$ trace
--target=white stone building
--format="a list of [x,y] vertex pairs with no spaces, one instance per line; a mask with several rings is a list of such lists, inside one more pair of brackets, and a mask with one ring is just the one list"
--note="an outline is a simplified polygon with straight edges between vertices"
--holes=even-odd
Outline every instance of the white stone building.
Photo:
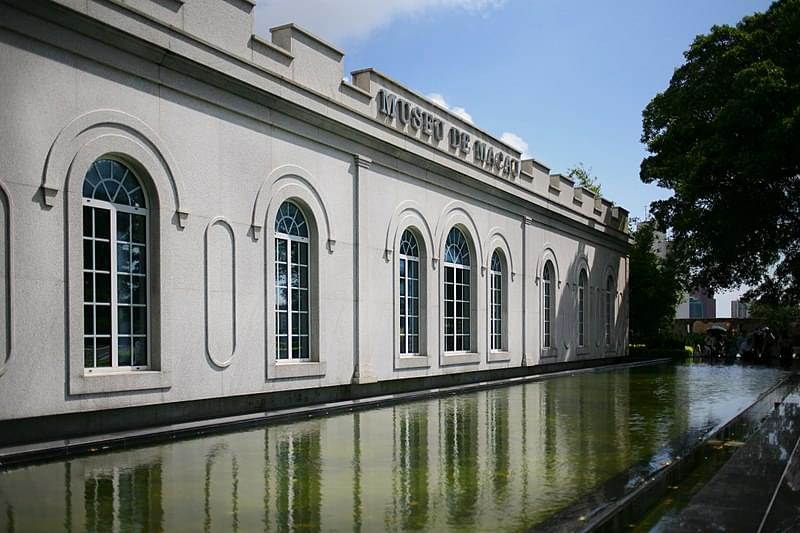
[[343,52],[293,24],[272,29],[270,38],[254,35],[251,0],[0,0],[0,122],[3,148],[0,152],[2,286],[0,290],[0,434],[28,434],[20,440],[259,410],[286,404],[394,390],[443,385],[465,374],[624,355],[627,337],[627,212],[531,159],[374,69],[359,70],[343,80]]

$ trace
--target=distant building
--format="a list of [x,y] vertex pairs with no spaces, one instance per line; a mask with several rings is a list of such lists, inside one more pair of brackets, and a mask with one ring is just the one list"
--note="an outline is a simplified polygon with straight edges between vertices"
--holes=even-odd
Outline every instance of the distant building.
[[677,306],[675,318],[680,319],[693,318],[691,319],[716,318],[716,300],[710,292],[704,289],[695,289],[690,293],[686,294],[682,300]]
[[731,318],[750,318],[750,315],[748,305],[738,300],[732,300],[731,303]]

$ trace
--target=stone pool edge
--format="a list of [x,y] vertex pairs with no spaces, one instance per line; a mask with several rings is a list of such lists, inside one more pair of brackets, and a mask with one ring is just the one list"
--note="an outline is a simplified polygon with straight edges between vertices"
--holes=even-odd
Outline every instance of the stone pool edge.
[[[307,418],[380,407],[400,403],[503,387],[590,372],[609,371],[635,367],[670,363],[672,358],[660,357],[656,358],[623,356],[612,358],[547,364],[521,368],[524,372],[519,375],[497,376],[484,372],[473,372],[474,376],[460,375],[474,378],[464,383],[428,387],[386,394],[370,394],[372,387],[368,385],[347,386],[353,391],[349,396],[328,401],[309,401],[284,408],[264,409],[254,412],[149,426],[117,431],[92,433],[61,439],[43,439],[5,445],[0,444],[0,470],[53,460],[61,460],[77,456],[217,433],[244,429],[264,425],[289,422]],[[47,423],[51,416],[25,420],[0,421],[0,435],[16,430],[28,433]],[[57,415],[61,425],[68,424],[70,417],[84,421],[95,413],[80,413],[72,415]],[[12,422],[22,428],[8,427]],[[126,409],[145,409],[150,406]],[[218,398],[204,401],[225,400]]]

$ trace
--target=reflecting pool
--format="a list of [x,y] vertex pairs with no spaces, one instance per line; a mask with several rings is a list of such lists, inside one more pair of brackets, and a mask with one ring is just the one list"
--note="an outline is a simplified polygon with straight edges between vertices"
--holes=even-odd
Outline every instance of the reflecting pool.
[[279,425],[74,458],[0,472],[0,531],[407,531],[512,531],[528,529],[631,466],[669,460],[677,442],[706,431],[731,417],[786,374],[778,369],[721,365],[689,364],[648,366],[587,373]]

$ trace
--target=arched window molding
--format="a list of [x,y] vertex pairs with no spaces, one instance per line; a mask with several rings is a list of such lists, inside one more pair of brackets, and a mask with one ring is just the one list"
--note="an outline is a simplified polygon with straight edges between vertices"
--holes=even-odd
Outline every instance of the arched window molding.
[[[65,182],[71,179],[73,169],[80,175],[85,167],[85,157],[79,160],[78,155],[85,152],[97,152],[88,145],[114,146],[118,153],[127,155],[149,171],[149,178],[160,192],[160,209],[174,209],[175,216],[172,221],[179,229],[184,227],[189,214],[186,204],[186,196],[178,164],[158,134],[144,122],[129,114],[109,109],[101,109],[89,112],[76,118],[60,131],[50,149],[45,163],[42,186],[42,201],[45,206],[52,207],[59,191],[66,187]],[[113,153],[112,149],[99,152]]]
[[259,240],[263,226],[271,228],[267,221],[271,220],[270,213],[276,212],[281,203],[289,198],[296,197],[301,199],[309,208],[315,219],[314,224],[319,227],[320,233],[318,238],[324,238],[326,247],[329,253],[333,253],[336,242],[327,210],[321,196],[313,184],[315,178],[305,169],[296,165],[287,164],[274,169],[261,185],[255,199],[252,212],[251,225],[252,236],[254,240]]
[[496,247],[489,261],[488,289],[489,293],[488,300],[488,311],[487,315],[488,321],[489,355],[496,356],[508,354],[508,288],[510,280],[508,262],[503,251]]
[[574,319],[575,327],[571,329],[570,334],[573,338],[577,356],[591,353],[592,333],[592,324],[596,322],[591,315],[593,308],[592,300],[591,277],[588,258],[585,254],[580,254],[574,262],[569,276],[573,279],[574,299]]
[[[430,259],[431,242],[430,237],[422,228],[426,227],[421,215],[415,211],[405,211],[401,218],[401,224],[397,227],[395,237],[387,254],[393,267],[394,291],[394,369],[424,368],[430,366],[431,333],[437,329],[431,324],[430,295],[435,292],[431,284]],[[418,346],[416,352],[403,351],[400,333],[404,330],[401,313],[401,300],[407,298],[409,284],[408,277],[401,274],[401,268],[408,269],[409,256],[401,251],[403,240],[406,232],[410,232],[416,241],[418,263]]]
[[[481,275],[485,273],[486,265],[481,241],[478,238],[479,232],[476,224],[468,209],[467,205],[460,201],[454,200],[445,206],[437,222],[435,235],[437,253],[442,253],[450,230],[453,226],[458,225],[464,228],[474,255],[479,263],[474,266],[480,270]],[[433,259],[434,265],[438,262],[439,258],[435,257]]]
[[[539,326],[540,358],[556,357],[558,353],[558,342],[561,325],[557,319],[559,315],[559,296],[561,292],[561,281],[559,265],[555,254],[551,246],[546,245],[543,253],[540,257],[537,269],[537,283],[539,287]],[[549,264],[551,278],[548,283],[544,274]],[[549,315],[545,316],[545,309],[549,307]],[[549,331],[544,331],[549,321]]]
[[[161,256],[161,228],[176,221],[169,210],[162,210],[163,198],[172,196],[170,190],[163,190],[167,172],[162,163],[142,144],[122,135],[101,135],[80,147],[80,151],[74,155],[66,180],[65,191],[66,224],[68,259],[68,275],[67,286],[69,337],[69,394],[86,394],[102,392],[167,388],[171,385],[171,368],[163,358],[162,349],[161,306],[160,289],[163,276]],[[146,193],[147,205],[146,255],[147,259],[147,309],[148,319],[147,340],[149,357],[147,365],[130,365],[129,369],[137,366],[147,368],[149,372],[122,370],[100,374],[84,364],[84,259],[82,251],[83,231],[83,181],[93,163],[102,159],[116,160],[132,171]]]
[[479,238],[480,233],[467,205],[460,201],[454,200],[447,204],[443,210],[437,222],[435,235],[436,243],[436,253],[441,254],[441,258],[433,258],[434,269],[440,263],[444,262],[444,251],[449,233],[452,228],[456,227],[463,233],[469,247],[472,261],[470,272],[470,286],[472,298],[470,304],[470,329],[472,337],[470,346],[471,352],[455,353],[445,353],[445,310],[443,305],[445,298],[445,276],[443,268],[439,268],[439,278],[438,282],[440,310],[439,329],[440,365],[480,363],[480,351],[487,347],[486,334],[486,328],[478,327],[478,316],[479,310],[485,310],[486,291],[477,289],[479,279],[486,274],[485,259],[481,242]]
[[14,313],[14,271],[12,237],[14,233],[12,227],[13,223],[11,198],[4,184],[0,182],[0,378],[6,372],[12,359],[13,349]]
[[581,267],[578,274],[576,301],[577,320],[576,321],[577,330],[576,334],[577,338],[576,343],[577,349],[579,354],[588,352],[588,347],[590,343],[589,336],[590,329],[588,324],[590,320],[590,293],[588,269]]
[[[487,361],[492,362],[510,361],[509,332],[510,316],[509,309],[510,297],[516,277],[516,273],[514,269],[514,261],[508,241],[500,228],[494,227],[490,231],[483,248],[487,252],[486,263],[489,267],[489,274],[486,278],[487,308]],[[492,258],[495,253],[499,254],[502,271],[501,311],[502,315],[502,336],[500,349],[492,349]]]
[[603,321],[602,344],[605,351],[610,352],[614,351],[616,347],[617,303],[617,281],[612,268],[608,267],[604,273],[604,278],[602,288],[602,306]]
[[333,249],[334,240],[330,238],[328,215],[321,198],[304,177],[294,174],[276,178],[271,187],[272,195],[262,207],[257,200],[254,211],[263,212],[265,217],[259,226],[274,229],[280,207],[286,202],[290,202],[300,209],[308,226],[309,296],[309,357],[302,359],[278,360],[275,340],[277,330],[276,309],[276,257],[275,240],[272,233],[264,241],[266,273],[266,293],[265,298],[267,379],[305,378],[318,377],[325,375],[327,364],[322,349],[325,345],[324,331],[320,326],[319,316],[325,316],[327,311],[326,300],[320,297],[320,273],[325,267],[325,259]]

